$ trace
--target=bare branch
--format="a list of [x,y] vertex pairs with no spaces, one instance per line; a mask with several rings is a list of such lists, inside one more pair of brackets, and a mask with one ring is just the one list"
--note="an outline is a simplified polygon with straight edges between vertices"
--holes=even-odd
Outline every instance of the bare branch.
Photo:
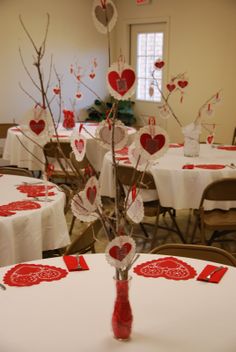
[[25,32],[32,45],[37,53],[38,53],[38,50],[36,45],[30,34],[25,25],[22,19],[21,15],[19,15],[19,19],[23,29],[24,29]]
[[35,87],[40,91],[40,88],[35,81],[31,75],[25,64],[22,54],[21,50],[19,47],[19,52],[21,60],[21,61],[26,72],[28,76],[32,82]]
[[19,86],[24,93],[31,99],[33,100],[35,104],[38,104],[37,100],[24,89],[20,82],[19,81]]

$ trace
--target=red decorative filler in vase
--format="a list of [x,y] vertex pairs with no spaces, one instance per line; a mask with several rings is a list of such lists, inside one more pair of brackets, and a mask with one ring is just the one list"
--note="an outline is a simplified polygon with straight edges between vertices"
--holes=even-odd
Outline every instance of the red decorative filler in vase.
[[64,108],[63,113],[64,117],[63,122],[63,127],[67,129],[73,129],[75,126],[75,121],[74,112],[70,110],[65,110]]
[[129,287],[130,279],[126,280],[115,280],[116,288],[116,299],[113,312],[112,319],[112,325],[114,337],[121,340],[127,340],[130,338],[132,327],[133,318],[131,306],[129,300]]

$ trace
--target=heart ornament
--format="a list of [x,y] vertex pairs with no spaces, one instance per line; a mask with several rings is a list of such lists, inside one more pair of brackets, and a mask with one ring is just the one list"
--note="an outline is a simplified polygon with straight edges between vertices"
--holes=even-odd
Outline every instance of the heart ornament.
[[171,113],[168,106],[166,105],[161,105],[163,106],[158,106],[158,109],[159,115],[162,119],[167,120],[171,115]]
[[74,153],[76,160],[80,162],[81,161],[83,160],[86,152],[86,146],[87,140],[79,131],[75,129],[71,136],[70,143],[71,143],[71,147]]
[[114,4],[111,0],[105,0],[107,1],[101,0],[95,0],[93,4],[92,13],[93,20],[96,27],[98,31],[104,34],[106,34],[111,31],[114,27],[116,23],[117,19],[117,12],[116,8]]
[[178,280],[186,280],[196,277],[197,273],[194,268],[185,262],[178,259],[174,257],[166,257],[146,262],[136,266],[133,270],[137,274],[145,277],[152,278],[158,278],[162,277],[167,279]]
[[49,135],[54,133],[53,130],[54,128],[49,112],[45,109],[38,105],[37,106],[31,109],[25,113],[20,124],[20,129],[27,135],[32,138],[42,139],[46,139],[47,142]]
[[214,139],[214,134],[211,134],[207,136],[206,143],[211,145],[212,143],[213,145]]
[[117,62],[112,64],[108,71],[107,76],[107,81],[108,89],[110,93],[115,99],[120,100],[128,100],[134,94],[136,86],[136,76],[135,72],[132,67],[124,63]]
[[118,269],[123,269],[128,267],[132,261],[135,255],[136,247],[135,241],[129,236],[125,235],[115,237],[112,241],[110,241],[106,248],[105,253],[108,263]]
[[144,127],[140,129],[136,135],[135,140],[135,146],[137,149],[136,153],[139,152],[139,154],[143,156],[146,160],[151,160],[151,161],[155,160],[164,154],[167,150],[169,146],[169,138],[165,130],[158,126],[154,125],[150,125]]
[[124,124],[120,121],[116,119],[115,124],[114,126],[109,125],[107,121],[105,120],[100,123],[100,124],[96,130],[96,136],[100,143],[101,144],[105,147],[110,149],[111,148],[112,140],[112,128],[114,128],[114,141],[115,149],[121,149],[127,144],[128,136],[128,130]]
[[90,222],[94,221],[98,218],[98,214],[94,212],[89,211],[84,203],[84,201],[86,197],[86,195],[84,191],[82,191],[80,192],[74,196],[71,202],[71,209],[74,216],[81,221],[86,222]]
[[98,181],[96,177],[95,176],[91,176],[93,177],[90,177],[85,186],[82,196],[83,203],[87,211],[92,212],[96,211],[98,207],[101,203],[100,190]]
[[[137,194],[135,198],[133,200],[132,193],[133,192],[130,192],[128,197],[127,206],[127,215],[131,221],[137,224],[141,222],[143,220],[144,214],[144,210],[143,201],[141,195],[139,194]],[[137,192],[138,193],[138,190]]]
[[19,287],[37,285],[44,281],[47,282],[58,280],[67,276],[68,272],[66,270],[52,266],[35,264],[18,264],[10,269],[5,275],[3,279],[4,283],[10,286],[17,286]]

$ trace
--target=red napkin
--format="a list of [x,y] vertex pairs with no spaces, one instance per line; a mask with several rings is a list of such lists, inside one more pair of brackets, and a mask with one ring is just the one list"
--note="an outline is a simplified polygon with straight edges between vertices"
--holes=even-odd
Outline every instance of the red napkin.
[[[212,283],[218,283],[221,279],[225,273],[228,269],[227,267],[223,267],[218,271],[214,273],[211,272],[217,268],[219,268],[219,266],[209,265],[207,265],[202,271],[197,278],[197,280],[202,281],[204,281]],[[212,273],[212,275],[209,280],[206,280],[207,275],[209,274]]]
[[187,164],[183,166],[182,169],[194,169],[194,165],[192,164]]
[[183,147],[184,144],[182,143],[173,143],[169,144],[169,147],[172,148],[176,148]]
[[198,164],[196,165],[195,166],[195,167],[205,169],[214,169],[216,170],[225,168],[225,165],[217,164]]
[[130,159],[127,157],[116,157],[115,159],[118,161],[127,161]]
[[[83,256],[79,255],[79,257],[68,255],[64,255],[66,256],[63,256],[64,261],[69,271],[78,271],[89,270],[89,268]],[[80,269],[78,266],[79,265],[82,267]],[[79,264],[78,262],[78,257],[79,259]]]
[[67,135],[61,135],[57,134],[59,135],[55,135],[51,136],[54,138],[58,137],[61,138],[66,137],[70,137]]
[[128,147],[124,147],[123,149],[117,150],[116,149],[115,154],[124,155],[128,155]]
[[225,150],[230,151],[236,151],[236,146],[218,146],[217,149]]

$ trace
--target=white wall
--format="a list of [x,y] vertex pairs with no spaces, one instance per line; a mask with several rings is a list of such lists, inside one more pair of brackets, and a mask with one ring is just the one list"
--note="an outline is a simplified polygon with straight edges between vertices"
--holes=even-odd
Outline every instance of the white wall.
[[[65,98],[65,108],[71,108],[70,99],[73,99],[76,88],[76,82],[69,73],[70,64],[77,62],[90,72],[90,62],[92,62],[93,58],[97,58],[98,63],[97,76],[93,81],[85,79],[103,99],[107,92],[104,79],[108,63],[107,54],[107,41],[105,36],[97,31],[92,20],[92,0],[0,0],[0,44],[1,50],[0,63],[0,122],[12,121],[13,117],[16,121],[19,121],[24,112],[34,105],[33,101],[19,88],[19,82],[21,82],[25,89],[29,92],[39,101],[40,97],[33,87],[32,83],[25,72],[20,59],[19,52],[19,47],[21,48],[27,67],[35,76],[36,71],[33,65],[33,50],[20,24],[18,16],[21,14],[25,24],[38,46],[41,44],[44,33],[46,21],[46,13],[50,13],[50,25],[47,43],[46,55],[43,64],[45,75],[48,71],[51,53],[57,70],[63,77],[63,95]],[[77,110],[90,105],[94,102],[95,96],[82,87],[85,98],[77,103]]]
[[[127,38],[126,26],[129,21],[139,20],[168,17],[170,22],[169,31],[169,49],[168,66],[169,77],[178,73],[187,72],[190,83],[184,102],[181,107],[177,102],[173,105],[183,124],[186,124],[194,119],[201,104],[219,89],[222,89],[223,97],[222,103],[216,107],[214,118],[209,119],[209,122],[217,122],[216,138],[217,142],[227,143],[231,142],[233,130],[236,125],[235,83],[236,71],[236,0],[151,0],[149,5],[137,6],[135,0],[117,0],[118,18],[118,24],[116,28],[116,46],[119,54],[120,47],[127,56]],[[182,135],[176,121],[168,119],[167,130],[172,140],[181,140]],[[140,110],[136,112],[138,116],[146,113],[157,116],[157,108],[152,102],[148,110]]]

